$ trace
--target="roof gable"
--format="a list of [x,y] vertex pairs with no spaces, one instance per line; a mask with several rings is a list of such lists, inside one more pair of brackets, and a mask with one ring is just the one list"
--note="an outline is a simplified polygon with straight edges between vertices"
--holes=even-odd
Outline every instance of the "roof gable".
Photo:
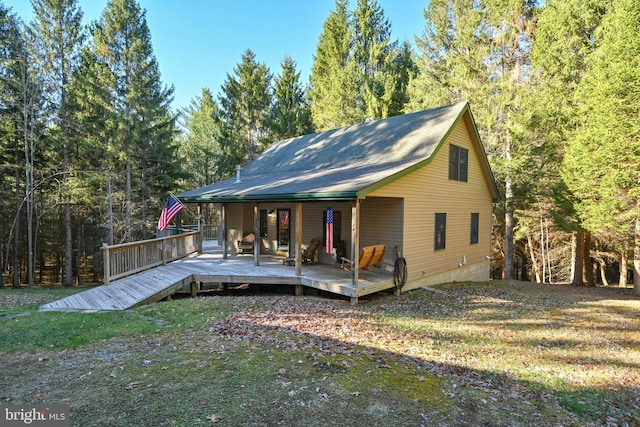
[[251,163],[242,170],[240,182],[233,178],[183,193],[178,196],[183,201],[212,201],[298,199],[355,199],[363,191],[426,162],[430,159],[464,112],[470,113],[467,102],[456,104],[379,120],[275,142]]

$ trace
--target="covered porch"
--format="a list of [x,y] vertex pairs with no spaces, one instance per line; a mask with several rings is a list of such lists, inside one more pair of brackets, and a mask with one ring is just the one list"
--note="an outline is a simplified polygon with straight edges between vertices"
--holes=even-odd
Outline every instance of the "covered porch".
[[[397,258],[402,255],[403,226],[403,200],[399,198],[356,198],[349,200],[307,200],[294,202],[290,200],[267,200],[223,202],[219,204],[220,249],[224,260],[236,257],[253,260],[250,269],[281,263],[283,258],[289,258],[288,274],[302,279],[300,284],[356,298],[383,289],[394,287],[394,265]],[[380,265],[363,268],[358,262],[362,249],[374,245],[384,247]],[[313,240],[320,242],[311,262],[305,262],[304,251]],[[348,270],[336,269],[336,264],[347,266]],[[332,217],[332,225],[328,227],[327,217]],[[344,264],[342,257],[347,258],[353,262]],[[246,244],[247,236],[251,236],[251,244]],[[373,283],[380,284],[377,289],[371,287]],[[327,239],[329,232],[332,239]]]
[[[286,257],[275,255],[260,255],[252,254],[244,255],[230,254],[224,255],[223,247],[216,245],[212,242],[206,242],[203,253],[182,262],[192,264],[193,281],[197,283],[215,282],[227,285],[251,284],[258,285],[284,285],[294,286],[296,295],[303,295],[305,287],[344,296],[350,298],[352,303],[356,303],[359,297],[390,289],[395,287],[393,272],[385,270],[371,271],[359,270],[358,279],[354,287],[353,276],[353,271],[342,269],[333,264],[323,264],[323,263],[291,265],[285,262]],[[258,262],[256,266],[256,257]]]

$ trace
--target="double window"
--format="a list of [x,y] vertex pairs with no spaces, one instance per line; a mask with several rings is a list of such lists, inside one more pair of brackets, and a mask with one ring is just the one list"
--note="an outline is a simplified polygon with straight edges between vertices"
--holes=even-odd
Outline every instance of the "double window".
[[454,145],[450,145],[449,162],[449,179],[454,180],[467,182],[468,176],[468,150],[464,148]]

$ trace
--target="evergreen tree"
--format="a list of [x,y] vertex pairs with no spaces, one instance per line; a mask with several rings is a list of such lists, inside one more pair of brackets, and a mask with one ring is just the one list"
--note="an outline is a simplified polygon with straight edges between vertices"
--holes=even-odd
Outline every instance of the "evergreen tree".
[[[92,90],[90,95],[99,98],[93,103],[100,104],[110,112],[106,117],[108,128],[107,148],[110,176],[124,176],[124,183],[115,183],[124,187],[123,196],[121,200],[123,221],[121,238],[126,241],[132,240],[136,231],[138,237],[144,237],[155,221],[147,216],[150,206],[159,211],[160,204],[177,172],[174,160],[177,148],[174,141],[175,118],[171,112],[169,105],[172,99],[173,88],[162,87],[157,61],[154,56],[148,28],[144,12],[135,0],[110,0],[100,19],[92,28],[93,44],[93,54],[83,56],[89,60],[95,60],[95,65],[87,65],[93,72],[89,75],[97,80],[90,84],[98,90]],[[94,116],[91,120],[105,120]]]
[[393,102],[397,86],[397,81],[400,77],[394,63],[394,56],[397,52],[397,43],[391,41],[391,24],[384,16],[383,10],[376,0],[358,0],[353,16],[354,28],[354,59],[357,65],[358,95],[357,101],[359,108],[365,116],[374,119],[385,118],[400,112],[392,110]]
[[185,182],[185,186],[191,188],[197,188],[219,180],[224,177],[218,169],[218,164],[222,154],[223,127],[219,115],[219,108],[209,88],[204,88],[201,95],[192,100],[190,106],[184,111],[186,132],[184,139],[179,146],[180,157],[184,160],[184,165],[190,176]]
[[[48,97],[48,107],[58,131],[62,134],[60,138],[52,138],[52,140],[59,140],[61,147],[54,147],[52,153],[62,153],[63,185],[65,188],[72,168],[70,153],[72,149],[71,145],[69,111],[67,92],[71,77],[80,57],[80,51],[84,38],[84,32],[82,24],[82,13],[78,7],[76,0],[32,0],[32,5],[34,9],[35,20],[31,25],[33,33],[35,57],[39,59],[39,68],[44,80]],[[72,244],[72,219],[70,195],[67,191],[64,196],[65,273],[63,282],[65,286],[71,286],[73,273],[72,266],[73,257]],[[51,132],[57,131],[53,128]]]
[[300,73],[296,69],[296,64],[291,57],[286,56],[281,64],[282,69],[280,75],[276,76],[274,84],[274,102],[271,111],[271,123],[272,139],[277,140],[294,137],[312,132],[311,114],[309,104],[306,98],[305,92],[300,82]]
[[531,40],[536,9],[535,2],[527,0],[431,0],[425,13],[426,25],[423,37],[417,41],[421,54],[418,64],[421,74],[410,84],[410,101],[406,109],[412,111],[449,103],[468,100],[473,107],[477,124],[498,178],[504,184],[504,253],[505,261],[504,278],[511,279],[513,272],[515,212],[519,172],[524,162],[522,157],[518,157],[519,143],[514,132],[517,125],[515,118],[522,108],[522,95],[527,83]]
[[272,99],[271,86],[271,75],[266,65],[256,61],[255,54],[248,48],[242,55],[241,62],[235,67],[233,76],[228,74],[222,88],[222,93],[219,97],[221,109],[221,116],[225,125],[226,139],[224,146],[225,156],[220,166],[220,170],[227,174],[232,174],[236,164],[244,165],[254,159],[255,155],[261,152],[269,141],[268,117]]
[[336,0],[335,9],[331,11],[323,25],[323,30],[319,38],[310,77],[309,97],[311,104],[311,112],[314,125],[320,131],[336,128],[364,121],[365,115],[358,109],[357,100],[357,64],[353,57],[353,24],[349,18],[348,0]]
[[588,69],[578,86],[577,97],[581,108],[579,125],[566,153],[563,166],[563,177],[569,189],[577,199],[577,210],[586,229],[593,232],[612,230],[630,236],[634,246],[634,293],[640,295],[640,193],[638,183],[638,171],[640,167],[640,125],[637,119],[637,113],[640,108],[640,41],[637,36],[640,31],[640,0],[621,0],[613,3],[610,12],[605,15],[600,30],[596,35],[597,48],[587,59]]
[[[0,251],[2,258],[0,262],[4,272],[7,267],[6,261],[9,257],[9,248],[13,239],[12,265],[13,281],[13,287],[19,287],[21,282],[19,273],[20,257],[20,223],[23,193],[22,186],[22,177],[25,169],[19,166],[24,155],[21,140],[19,99],[20,75],[19,58],[24,56],[24,45],[19,19],[0,2],[0,159],[3,165],[13,165],[11,168],[4,167],[0,168],[0,200],[4,217],[0,224],[2,242],[0,248],[7,248]],[[0,285],[3,279],[0,273]]]
[[522,138],[530,141],[531,160],[523,170],[528,176],[529,187],[525,189],[532,200],[536,201],[540,213],[551,214],[561,230],[573,233],[575,245],[571,259],[572,273],[567,279],[578,285],[583,284],[583,271],[592,271],[583,264],[589,264],[588,247],[584,245],[586,234],[573,205],[574,198],[569,194],[565,184],[560,180],[560,168],[568,140],[575,131],[579,116],[574,93],[586,69],[586,60],[594,49],[594,33],[607,9],[603,1],[555,0],[547,3],[538,18],[532,52],[531,85],[524,98],[525,107],[520,117],[524,133]]

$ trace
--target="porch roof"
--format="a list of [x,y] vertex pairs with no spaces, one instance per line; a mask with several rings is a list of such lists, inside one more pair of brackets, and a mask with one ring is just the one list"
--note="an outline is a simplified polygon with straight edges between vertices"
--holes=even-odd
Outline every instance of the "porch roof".
[[429,162],[455,124],[466,111],[470,113],[468,104],[464,102],[457,104],[355,125],[324,132],[306,135],[273,143],[270,147],[241,171],[239,182],[236,177],[179,194],[178,198],[184,202],[219,202],[271,200],[342,200],[364,198],[366,194],[415,170]]

